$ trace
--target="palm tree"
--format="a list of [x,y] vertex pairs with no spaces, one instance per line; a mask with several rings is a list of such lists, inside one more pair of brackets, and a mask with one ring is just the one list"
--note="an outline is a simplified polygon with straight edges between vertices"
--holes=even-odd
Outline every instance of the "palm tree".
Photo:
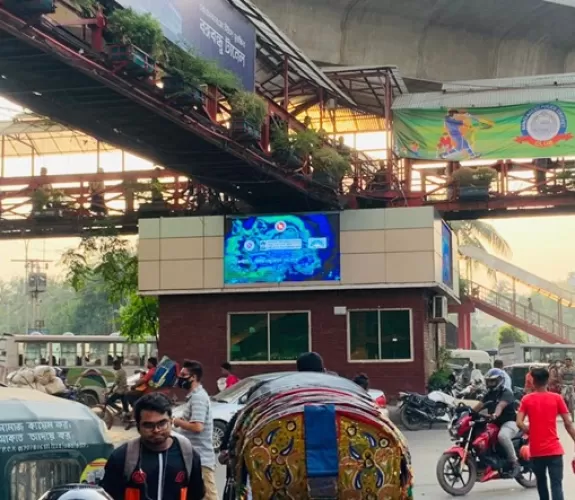
[[476,247],[488,252],[491,251],[499,256],[508,258],[512,256],[512,252],[509,244],[504,238],[490,223],[479,220],[468,220],[464,221],[454,221],[450,223],[452,229],[455,233],[460,246],[467,245]]
[[[464,221],[454,221],[449,224],[456,235],[459,246],[467,245],[479,248],[487,252],[491,252],[503,257],[510,258],[512,255],[511,247],[501,234],[489,223],[479,220],[468,220]],[[496,272],[493,270],[476,261],[472,261],[473,268],[480,268],[486,273],[488,277],[496,281]]]

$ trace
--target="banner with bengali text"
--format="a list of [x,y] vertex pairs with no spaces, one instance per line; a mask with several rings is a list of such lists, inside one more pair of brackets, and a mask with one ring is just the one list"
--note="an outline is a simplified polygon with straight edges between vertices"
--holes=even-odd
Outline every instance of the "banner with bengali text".
[[117,0],[120,5],[126,8],[131,8],[138,12],[149,12],[161,23],[165,35],[169,40],[186,48],[190,48],[201,57],[217,61],[220,66],[231,71],[237,75],[246,90],[253,91],[255,84],[256,31],[252,23],[226,0]]
[[494,159],[525,158],[542,158],[560,156],[575,156],[575,103],[567,102],[546,103],[484,108],[416,109],[394,109],[393,123],[394,145],[397,156],[406,158],[430,160],[462,161],[478,158]]

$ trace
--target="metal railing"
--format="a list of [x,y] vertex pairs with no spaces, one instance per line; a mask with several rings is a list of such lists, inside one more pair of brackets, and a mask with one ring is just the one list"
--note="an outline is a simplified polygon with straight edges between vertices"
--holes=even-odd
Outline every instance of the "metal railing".
[[558,318],[552,317],[537,311],[509,297],[476,283],[469,283],[469,288],[470,298],[479,300],[493,306],[502,311],[513,316],[519,320],[561,338],[568,339],[575,342],[575,327],[560,322]]

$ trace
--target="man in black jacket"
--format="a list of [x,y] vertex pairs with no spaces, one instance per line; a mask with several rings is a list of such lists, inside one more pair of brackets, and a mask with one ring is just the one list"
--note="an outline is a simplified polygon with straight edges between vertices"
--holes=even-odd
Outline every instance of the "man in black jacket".
[[150,393],[139,399],[134,408],[135,417],[140,437],[125,444],[115,450],[109,458],[105,468],[105,474],[101,485],[114,500],[167,500],[185,498],[189,500],[202,500],[205,493],[199,456],[185,437],[172,433],[172,416],[171,403],[167,397],[158,393]]

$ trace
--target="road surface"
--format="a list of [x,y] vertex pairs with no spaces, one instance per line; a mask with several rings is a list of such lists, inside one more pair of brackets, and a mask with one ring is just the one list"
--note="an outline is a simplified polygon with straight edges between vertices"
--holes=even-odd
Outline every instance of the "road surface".
[[[436,429],[404,433],[409,442],[415,474],[415,500],[445,500],[453,498],[442,491],[438,485],[435,476],[435,465],[440,454],[451,444],[445,427]],[[501,480],[483,484],[477,484],[472,492],[467,496],[465,500],[499,500],[503,497],[507,500],[537,500],[538,496],[535,490],[525,490],[512,480]],[[567,454],[565,458],[565,474],[564,489],[566,493],[566,498],[573,498],[567,493],[575,491],[575,476],[572,471],[570,462],[573,457],[574,446],[562,425],[558,423],[560,431],[560,436]],[[219,466],[216,474],[219,494],[223,493],[225,482],[225,468]],[[135,432],[116,431],[112,436],[115,441],[120,442],[135,436]]]

